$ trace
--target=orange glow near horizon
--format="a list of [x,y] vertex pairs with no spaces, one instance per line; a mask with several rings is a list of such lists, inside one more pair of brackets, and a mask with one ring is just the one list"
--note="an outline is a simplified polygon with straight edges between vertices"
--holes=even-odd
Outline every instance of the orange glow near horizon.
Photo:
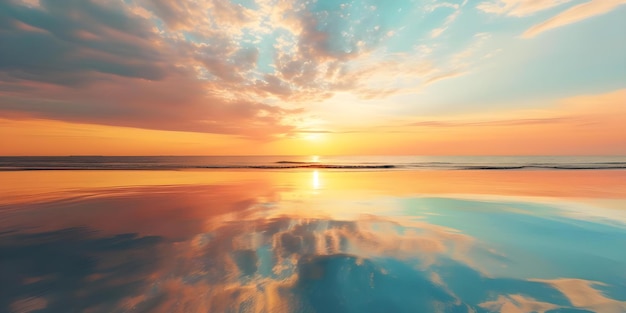
[[[164,155],[512,155],[626,155],[626,84],[622,68],[626,46],[620,33],[622,1],[589,0],[589,4],[577,6],[573,1],[505,0],[459,1],[455,4],[439,1],[380,2],[375,5],[354,2],[285,1],[279,0],[227,1],[217,7],[214,1],[117,1],[60,9],[53,2],[33,0],[3,1],[6,18],[0,66],[0,156],[127,155],[137,156]],[[63,27],[40,21],[68,21]],[[534,16],[533,21],[518,18]]]
[[[41,120],[18,120],[0,119],[0,135],[3,139],[0,155],[322,155],[359,154],[380,155],[385,154],[414,155],[626,155],[626,125],[622,122],[626,113],[626,108],[618,104],[620,99],[626,99],[626,90],[603,95],[579,97],[562,101],[562,105],[551,110],[521,112],[517,114],[496,114],[409,124],[402,122],[392,122],[382,131],[364,126],[362,130],[331,133],[309,133],[304,135],[260,140],[231,135],[168,131]],[[602,111],[598,110],[598,104],[603,104]]]

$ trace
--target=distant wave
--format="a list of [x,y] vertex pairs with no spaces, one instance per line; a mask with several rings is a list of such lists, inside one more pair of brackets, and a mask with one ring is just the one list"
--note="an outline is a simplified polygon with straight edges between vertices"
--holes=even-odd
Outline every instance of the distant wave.
[[575,157],[554,157],[541,159],[535,158],[499,158],[495,157],[479,159],[470,157],[451,161],[426,160],[420,161],[415,158],[397,158],[391,157],[369,158],[348,157],[338,158],[329,158],[321,162],[312,162],[302,158],[261,157],[118,157],[85,156],[81,157],[0,157],[0,171],[55,170],[158,170],[229,169],[272,170],[309,169],[364,170],[542,170],[619,170],[626,169],[626,162],[623,157],[599,159]]
[[345,165],[323,164],[308,163],[308,164],[288,166],[287,167],[283,166],[260,166],[257,168],[313,168],[328,169],[332,168],[343,169],[383,169],[396,168],[398,165],[385,164],[377,165],[367,164]]
[[0,171],[17,171],[50,170],[173,170],[196,169],[304,169],[308,168],[315,169],[391,169],[399,166],[389,164],[377,165],[346,165],[324,164],[305,164],[297,165],[215,165],[179,166],[170,166],[166,165],[160,166],[137,166],[133,165],[103,166],[94,165],[80,166],[45,166],[23,167],[8,167],[0,166]]
[[553,165],[520,165],[512,166],[486,165],[464,166],[457,167],[454,169],[467,170],[510,170],[533,169],[546,169],[579,170],[589,170],[612,169],[626,169],[626,164],[583,164],[579,165],[575,164],[555,164]]
[[0,165],[0,171],[26,171],[49,170],[174,170],[197,169],[259,169],[276,170],[299,169],[343,169],[347,170],[354,169],[370,169],[374,170],[393,169],[402,169],[409,170],[411,169],[434,170],[530,170],[534,169],[541,170],[597,170],[626,169],[626,164],[602,165],[520,165],[516,166],[498,165],[449,165],[443,166],[421,165],[405,165],[381,164],[377,165],[367,164],[356,164],[352,165],[340,164],[309,164],[289,163],[284,165],[197,165],[193,166],[185,165],[138,165],[134,164],[122,165],[118,164],[113,166],[109,165],[87,164],[89,165],[66,165],[44,166],[4,166]]

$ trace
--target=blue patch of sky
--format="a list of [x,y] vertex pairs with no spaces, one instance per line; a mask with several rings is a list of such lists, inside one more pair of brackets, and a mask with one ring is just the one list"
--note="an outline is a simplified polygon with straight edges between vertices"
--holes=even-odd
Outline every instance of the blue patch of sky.
[[[428,10],[428,3],[422,3],[415,1],[400,1],[388,2],[372,0],[361,2],[320,0],[312,4],[310,11],[317,15],[320,20],[317,30],[326,32],[330,37],[328,44],[331,51],[346,53],[353,51],[358,41],[363,41],[368,49],[378,45],[382,46],[382,39],[390,30],[396,34],[391,38],[385,40],[383,49],[391,53],[412,51],[415,46],[434,43],[441,39],[446,39],[445,45],[439,45],[437,53],[442,56],[459,51],[471,42],[476,33],[500,29],[498,24],[490,27],[483,27],[483,21],[486,14],[478,11],[469,5],[464,8],[458,18],[439,39],[431,39],[431,31],[443,26],[447,18],[456,11],[452,7],[440,7],[432,11]],[[461,1],[451,1],[447,3],[460,5]]]
[[403,18],[412,13],[417,4],[417,1],[407,0],[392,1],[370,0],[370,4],[376,7],[379,13],[383,28],[388,29],[395,29],[402,26]]
[[167,27],[165,24],[165,22],[158,18],[152,18],[151,20],[155,25],[155,26],[159,31],[163,31],[167,29]]
[[[484,14],[469,6],[462,7],[455,20],[445,26],[447,18],[456,13],[454,9],[445,7],[439,8],[424,17],[425,20],[423,26],[426,32],[422,41],[426,44],[435,44],[435,53],[441,63],[445,63],[449,56],[462,52],[475,42],[477,33],[487,33],[491,34],[501,28],[501,25],[489,25],[484,22]],[[431,35],[432,30],[442,27],[447,27],[441,35],[433,39]]]
[[[445,60],[447,56],[461,51],[471,43],[474,39],[474,35],[481,32],[485,32],[488,30],[481,27],[481,19],[474,10],[468,7],[462,8],[460,13],[455,21],[448,25],[445,25],[446,19],[456,12],[456,8],[446,7],[440,7],[432,11],[426,6],[417,6],[411,9],[403,10],[404,15],[397,15],[389,14],[396,19],[395,30],[396,34],[386,42],[386,51],[392,53],[413,51],[416,46],[425,45],[434,49],[438,59]],[[443,26],[448,27],[440,37],[436,38],[431,38],[432,31]]]
[[197,43],[201,43],[205,41],[201,38],[201,36],[200,38],[196,32],[193,32],[183,31],[182,34],[186,41]]
[[[626,87],[626,43],[623,39],[623,29],[626,29],[626,22],[623,18],[626,8],[622,8],[601,18],[594,18],[546,31],[533,38],[522,41],[509,49],[489,71],[466,77],[463,81],[468,83],[458,87],[465,91],[458,94],[467,101],[480,102],[488,105],[513,99],[519,100],[523,99],[532,100],[573,96],[581,94],[607,92]],[[476,79],[481,78],[482,84]],[[516,51],[523,51],[520,55]],[[463,101],[459,97],[457,101]]]
[[257,62],[257,70],[264,73],[270,73],[274,71],[274,60],[276,52],[274,48],[275,38],[276,40],[274,33],[263,37],[258,45],[259,51]]
[[372,1],[346,1],[342,2],[327,0],[321,0],[312,4],[309,9],[318,21],[317,30],[328,34],[327,48],[332,52],[338,54],[347,54],[357,52],[359,41],[365,50],[370,50],[380,44],[389,31],[395,31],[399,28],[404,26],[414,9],[415,1],[396,1],[392,2]]
[[[411,96],[400,96],[393,99],[406,104],[404,113],[439,114],[491,111],[495,108],[511,108],[538,107],[553,103],[552,100],[580,95],[609,92],[626,87],[626,43],[623,39],[623,29],[626,29],[626,21],[622,17],[626,12],[626,7],[621,7],[607,14],[549,30],[539,34],[535,38],[522,39],[521,34],[531,26],[546,19],[532,18],[523,23],[524,27],[515,27],[515,31],[502,31],[496,34],[492,44],[480,53],[486,53],[502,47],[501,52],[496,57],[483,61],[466,75],[437,82],[427,87],[419,97]],[[489,26],[497,29],[497,22]],[[451,33],[459,30],[451,28]],[[454,42],[447,39],[447,43]]]
[[[476,8],[474,3],[470,2],[463,8],[458,16],[438,38],[431,38],[431,30],[444,26],[446,18],[455,13],[455,8],[445,7],[440,7],[431,12],[423,11],[423,16],[415,16],[415,20],[407,24],[405,28],[389,47],[389,51],[406,51],[416,44],[436,44],[434,51],[442,63],[445,63],[446,58],[454,54],[462,51],[474,41],[474,36],[479,33],[488,33],[495,36],[502,35],[498,40],[507,43],[507,37],[515,38],[520,36],[526,29],[548,19],[566,8],[561,6],[536,13],[530,16],[516,17],[486,13]],[[493,51],[498,48],[506,48],[506,46],[492,47]],[[449,2],[460,5],[460,1],[454,2]],[[483,55],[491,52],[486,51]]]
[[388,41],[387,51],[392,52],[404,52],[413,50],[414,47],[418,45],[423,45],[430,42],[430,34],[433,29],[441,26],[448,15],[455,11],[449,8],[441,8],[431,12],[417,11],[413,11],[408,15],[403,18],[403,24],[396,28],[396,33],[393,38]]
[[[277,33],[281,31],[278,30],[271,33],[259,35],[250,33],[245,33],[242,38],[240,42],[241,47],[246,48],[254,48],[258,50],[258,54],[256,67],[259,72],[264,73],[270,73],[274,71],[274,68],[273,68],[275,52],[274,45],[276,41]],[[259,38],[256,36],[262,36]]]
[[336,11],[341,10],[342,6],[347,6],[352,5],[353,1],[346,1],[326,0],[320,0],[313,2],[310,7],[310,11],[314,12],[329,11]]
[[574,1],[568,4],[560,5],[524,16],[509,16],[505,14],[494,14],[481,11],[476,6],[469,3],[465,8],[463,14],[466,19],[460,24],[464,27],[476,27],[479,32],[500,33],[518,37],[526,30],[532,26],[538,24],[551,18],[571,7],[580,3],[582,1]]
[[257,9],[260,7],[256,4],[255,0],[230,0],[230,2],[234,4],[238,4],[248,9]]

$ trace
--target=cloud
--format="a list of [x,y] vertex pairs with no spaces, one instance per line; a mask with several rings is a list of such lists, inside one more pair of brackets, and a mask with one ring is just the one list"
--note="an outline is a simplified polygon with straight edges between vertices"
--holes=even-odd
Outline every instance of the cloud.
[[610,12],[622,4],[626,4],[626,0],[593,0],[574,6],[545,21],[533,26],[524,32],[522,36],[524,38],[531,38],[536,36],[543,32],[570,24],[592,17]]
[[520,17],[523,16],[531,15],[537,12],[545,10],[570,2],[572,0],[493,0],[480,3],[475,8],[487,13]]
[[432,12],[440,8],[448,8],[456,10],[460,8],[459,4],[446,2],[434,2],[436,3],[432,3],[426,6],[426,11],[431,12]]
[[[264,140],[288,131],[293,128],[282,121],[287,115],[296,114],[301,110],[281,108],[254,97],[259,91],[250,91],[250,73],[255,69],[259,54],[256,48],[242,46],[234,41],[231,33],[219,29],[205,34],[201,43],[185,39],[180,32],[165,32],[154,25],[154,17],[137,8],[119,1],[66,1],[60,3],[43,0],[36,6],[4,1],[0,3],[0,16],[2,20],[0,59],[0,108],[8,118],[41,118],[86,123],[164,130],[231,134]],[[175,6],[175,2],[157,1],[149,8],[159,13],[165,21],[183,23],[170,26],[182,28],[193,8]],[[211,2],[207,4],[208,9],[219,12],[224,25],[237,24],[242,19],[232,8]]]
[[[436,56],[437,50],[422,46],[415,47],[412,51],[389,54],[373,53],[366,58],[358,58],[346,63],[347,71],[342,80],[349,82],[344,88],[353,92],[362,99],[378,99],[400,94],[407,94],[419,92],[424,87],[439,81],[464,75],[472,70],[483,59],[484,47],[491,35],[487,33],[476,33],[462,49],[450,55]],[[455,16],[454,12],[451,16]]]
[[298,111],[244,99],[226,99],[217,94],[212,95],[206,91],[201,83],[184,75],[173,76],[156,82],[124,78],[108,79],[102,82],[82,87],[78,90],[72,90],[59,86],[35,86],[29,96],[12,97],[0,96],[0,108],[10,117],[19,118],[34,117],[85,123],[164,130],[232,134],[261,139],[289,131],[293,127],[281,123],[282,118]]
[[[570,24],[595,16],[607,13],[621,5],[626,3],[626,0],[591,0],[571,7],[549,19],[533,26],[524,32],[522,38],[532,38],[545,31]],[[571,0],[559,0],[555,1],[549,0],[495,0],[493,1],[483,2],[477,5],[478,9],[486,13],[511,16],[520,17],[526,16],[571,2]]]
[[[443,25],[438,28],[433,29],[430,34],[432,38],[436,38],[440,36],[443,32],[449,28],[452,24],[459,16],[461,12],[461,10],[465,3],[461,4],[463,5],[458,5],[451,7],[455,10],[445,19]],[[451,6],[447,6],[445,7],[449,7]]]
[[575,121],[578,119],[572,118],[556,117],[554,118],[529,118],[509,119],[505,119],[486,121],[422,121],[411,123],[408,126],[431,127],[464,127],[466,126],[479,127],[483,126],[487,127],[492,126],[518,126],[544,124],[557,124]]
[[416,8],[430,10],[440,7],[453,10],[440,28],[430,31],[437,38],[457,19],[464,4],[445,4],[421,7],[409,1],[377,6],[361,2],[323,4],[309,1],[261,0],[248,4],[211,0],[186,1],[156,0],[119,1],[115,0],[70,0],[59,3],[52,0],[35,1],[0,1],[0,110],[4,117],[14,119],[48,119],[61,121],[173,131],[223,134],[266,140],[287,136],[300,126],[301,117],[311,110],[313,104],[343,93],[355,94],[358,101],[384,98],[403,93],[414,93],[435,82],[467,73],[479,62],[484,38],[479,36],[451,51],[427,43],[390,52],[388,45],[406,25],[405,21],[424,17]]
[[154,16],[162,20],[170,30],[182,30],[193,31],[201,33],[207,30],[209,25],[222,30],[228,29],[233,32],[249,23],[255,22],[257,17],[253,11],[239,4],[228,1],[211,0],[193,1],[150,0],[149,0],[137,0],[138,5],[153,13]]
[[[592,129],[597,128],[609,128],[618,126],[617,117],[622,115],[626,112],[621,104],[626,96],[626,90],[624,89],[602,94],[584,95],[562,99],[554,102],[552,108],[538,111],[529,110],[512,113],[496,119],[490,116],[478,116],[466,119],[434,119],[428,120],[424,119],[404,124],[410,127],[423,127],[431,129],[444,128],[470,128],[509,127],[513,128],[522,127],[537,127],[550,126],[575,129],[582,128]],[[602,112],[597,110],[598,105],[604,108]]]
[[0,17],[3,21],[0,40],[3,44],[0,50],[0,72],[5,80],[11,79],[44,82],[70,86],[79,86],[102,79],[98,74],[105,74],[151,80],[163,79],[173,68],[168,61],[168,50],[152,50],[153,43],[159,40],[148,21],[133,15],[127,8],[118,4],[104,5],[100,2],[82,1],[56,1],[42,0],[39,7],[27,7],[4,1],[0,2]]

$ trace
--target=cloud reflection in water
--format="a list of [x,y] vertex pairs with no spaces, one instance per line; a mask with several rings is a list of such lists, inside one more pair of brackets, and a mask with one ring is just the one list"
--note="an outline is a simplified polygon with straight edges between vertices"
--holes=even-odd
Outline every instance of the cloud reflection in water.
[[[205,186],[172,186],[115,188],[91,197],[18,204],[19,211],[2,210],[4,231],[0,236],[0,311],[17,312],[419,312],[622,312],[626,309],[625,286],[614,281],[596,281],[563,275],[558,264],[561,260],[539,250],[531,252],[552,270],[548,278],[541,271],[515,272],[525,260],[514,257],[528,252],[520,241],[535,240],[534,234],[555,228],[566,235],[581,232],[579,223],[559,215],[558,209],[542,204],[542,214],[529,211],[523,202],[487,202],[446,198],[395,197],[410,207],[404,216],[398,216],[395,208],[379,207],[379,213],[394,210],[394,214],[361,215],[344,219],[280,209],[297,204],[284,198],[291,191],[284,188],[278,190],[271,184],[242,183]],[[623,252],[605,253],[605,247],[586,246],[577,250],[560,244],[564,236],[546,236],[541,244],[566,255],[580,254],[570,263],[591,267],[597,264],[626,265]],[[624,227],[602,224],[585,233],[589,242],[611,235],[616,248],[626,240]],[[388,197],[360,199],[374,206],[389,205]],[[424,204],[437,205],[431,217],[418,209]],[[337,208],[345,201],[330,197],[322,203]],[[507,230],[498,228],[499,223],[515,231],[516,238],[507,238]],[[484,208],[470,214],[466,208]],[[609,272],[617,267],[595,268]],[[482,233],[499,237],[493,240]]]

